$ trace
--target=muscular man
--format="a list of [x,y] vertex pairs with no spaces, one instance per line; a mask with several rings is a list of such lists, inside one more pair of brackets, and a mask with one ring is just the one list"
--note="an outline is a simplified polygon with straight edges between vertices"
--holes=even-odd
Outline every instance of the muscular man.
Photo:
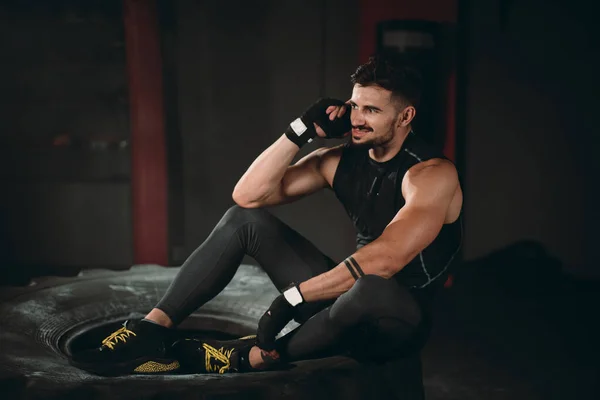
[[[319,100],[289,126],[285,133],[257,158],[238,182],[233,192],[234,206],[228,210],[209,236],[187,259],[166,293],[153,310],[142,321],[130,321],[103,341],[99,348],[75,354],[71,362],[78,367],[103,375],[174,371],[182,367],[195,372],[242,372],[268,368],[281,363],[344,353],[359,359],[387,360],[423,346],[432,296],[442,284],[461,242],[461,224],[462,192],[454,165],[426,143],[411,128],[420,97],[420,75],[392,56],[376,56],[357,68],[351,79],[353,86],[351,99],[346,103],[330,99]],[[228,342],[203,342],[191,339],[171,343],[170,332],[192,312],[214,297],[229,283],[246,253],[258,262],[281,292],[260,320],[256,336]],[[289,203],[324,188],[333,190],[357,229],[357,250],[341,262],[333,261],[302,236],[267,211],[265,207]],[[346,145],[318,148],[294,164],[289,165],[301,147],[316,137],[341,137],[351,135]],[[292,318],[301,324],[282,338],[275,338]]]

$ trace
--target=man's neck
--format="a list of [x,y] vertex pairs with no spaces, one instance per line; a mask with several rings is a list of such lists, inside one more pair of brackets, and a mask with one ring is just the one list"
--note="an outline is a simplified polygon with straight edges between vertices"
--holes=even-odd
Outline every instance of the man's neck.
[[410,128],[403,132],[398,132],[395,134],[393,139],[383,145],[371,148],[369,151],[369,157],[375,161],[380,163],[388,161],[397,155],[401,149],[403,144],[411,130]]

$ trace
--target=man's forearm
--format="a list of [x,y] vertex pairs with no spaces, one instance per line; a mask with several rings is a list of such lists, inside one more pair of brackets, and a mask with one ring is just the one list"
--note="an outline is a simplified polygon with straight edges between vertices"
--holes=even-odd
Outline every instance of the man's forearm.
[[237,202],[250,203],[265,197],[279,186],[287,168],[299,150],[298,146],[290,141],[284,134],[279,139],[259,155],[240,179],[236,185],[233,192],[233,197]]
[[390,256],[390,252],[385,250],[388,246],[385,243],[376,241],[360,249],[328,272],[321,274],[301,283],[299,288],[305,301],[308,302],[332,299],[336,298],[350,289],[361,275],[373,274],[388,278],[401,269],[402,265],[398,265],[399,260],[394,257]]

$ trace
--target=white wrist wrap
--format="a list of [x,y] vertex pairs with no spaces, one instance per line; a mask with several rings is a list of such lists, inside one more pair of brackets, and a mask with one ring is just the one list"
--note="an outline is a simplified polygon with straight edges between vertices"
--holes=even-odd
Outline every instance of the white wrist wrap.
[[290,125],[292,129],[296,134],[297,136],[301,136],[308,128],[306,126],[302,121],[300,118],[296,118]]
[[294,286],[284,291],[283,294],[286,300],[293,306],[295,306],[303,302],[302,296],[297,286]]

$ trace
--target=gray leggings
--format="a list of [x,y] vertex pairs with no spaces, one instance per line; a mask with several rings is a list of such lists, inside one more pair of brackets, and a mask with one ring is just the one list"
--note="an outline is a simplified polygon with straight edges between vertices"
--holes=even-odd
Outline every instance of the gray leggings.
[[[246,209],[235,206],[228,210],[209,236],[190,256],[185,262],[164,296],[156,306],[167,314],[176,325],[182,322],[187,316],[221,292],[233,277],[245,255],[251,255],[264,270],[280,291],[293,282],[299,283],[329,270],[338,264],[324,254],[305,238],[264,209]],[[284,358],[291,361],[337,354],[350,354],[359,358],[386,359],[409,348],[415,348],[425,318],[420,306],[411,292],[393,279],[386,279],[373,275],[367,275],[358,279],[352,288],[334,301],[312,302],[299,305],[296,320],[302,325],[278,340],[278,349]]]

